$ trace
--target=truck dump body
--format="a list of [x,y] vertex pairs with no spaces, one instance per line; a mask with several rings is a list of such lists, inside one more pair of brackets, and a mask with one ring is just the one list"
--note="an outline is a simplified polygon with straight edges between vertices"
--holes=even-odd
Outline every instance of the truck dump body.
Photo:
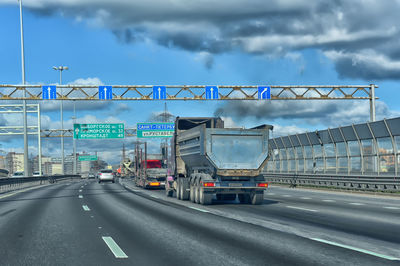
[[235,129],[213,128],[206,128],[204,124],[181,133],[177,138],[179,148],[180,156],[187,166],[201,168],[208,167],[212,167],[218,170],[247,170],[245,171],[254,170],[253,175],[261,169],[268,156],[268,130],[258,129]]

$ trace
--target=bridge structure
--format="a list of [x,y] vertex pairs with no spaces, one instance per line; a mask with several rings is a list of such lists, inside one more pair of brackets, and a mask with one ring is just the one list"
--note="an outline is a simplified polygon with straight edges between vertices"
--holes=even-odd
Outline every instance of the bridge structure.
[[[356,124],[304,133],[273,138],[269,140],[270,154],[270,159],[265,170],[266,176],[274,181],[295,183],[299,184],[306,183],[316,185],[325,185],[367,189],[400,190],[400,117],[389,119],[384,119],[379,121]],[[361,180],[361,178],[371,180]]]
[[[216,85],[210,86],[202,85],[84,85],[14,85],[0,84],[0,101],[13,101],[26,100],[36,104],[51,101],[159,101],[235,101],[239,100],[254,101],[264,101],[267,105],[270,101],[283,100],[368,100],[370,105],[370,122],[375,121],[375,99],[376,101],[375,90],[378,86],[374,84],[366,85]],[[283,158],[289,158],[289,151],[283,152],[277,145],[278,139],[271,142],[272,151],[271,155],[272,159],[268,168],[275,173],[284,171],[286,164],[290,164],[288,172],[293,171],[292,161],[285,162]],[[40,134],[39,138],[48,137],[73,137],[73,129],[42,129],[38,127],[27,128],[27,134]],[[23,134],[23,127],[18,126],[14,127],[0,127],[0,135],[17,134]],[[311,166],[301,166],[300,160],[296,160],[296,173],[300,173],[302,168],[307,174]],[[22,107],[16,105],[12,107],[4,105],[0,110],[12,112],[16,109],[20,112]],[[136,136],[136,128],[125,128],[125,137]],[[317,155],[313,171],[318,173],[320,159]],[[330,159],[324,162],[324,171],[329,168]],[[336,166],[341,165],[343,161],[339,155]],[[305,164],[309,163],[308,158],[303,160]],[[303,146],[303,154],[308,149]],[[280,157],[276,156],[276,149],[278,152]],[[268,94],[262,94],[268,89]]]

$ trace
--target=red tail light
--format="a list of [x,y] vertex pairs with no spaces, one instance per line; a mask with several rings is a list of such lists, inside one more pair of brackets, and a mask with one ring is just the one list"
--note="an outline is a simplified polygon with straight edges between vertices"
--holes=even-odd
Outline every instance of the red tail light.
[[215,187],[215,183],[213,182],[204,182],[203,185],[205,187]]
[[268,183],[259,183],[258,182],[257,187],[263,187],[267,188],[268,187]]

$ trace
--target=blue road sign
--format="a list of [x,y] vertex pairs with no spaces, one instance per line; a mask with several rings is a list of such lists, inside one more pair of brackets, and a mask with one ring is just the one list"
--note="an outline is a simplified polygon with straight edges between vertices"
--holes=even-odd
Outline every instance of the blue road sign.
[[56,99],[57,97],[56,90],[56,86],[54,85],[48,86],[50,85],[46,85],[42,86],[42,99],[51,99],[49,100]]
[[98,93],[100,101],[101,100],[111,100],[113,98],[112,91],[112,86],[99,86],[99,93]]
[[219,97],[218,86],[207,86],[205,87],[206,99],[218,99]]
[[157,100],[166,99],[166,87],[164,86],[153,86],[153,99],[159,99]]
[[270,86],[258,86],[258,99],[271,99],[271,90]]

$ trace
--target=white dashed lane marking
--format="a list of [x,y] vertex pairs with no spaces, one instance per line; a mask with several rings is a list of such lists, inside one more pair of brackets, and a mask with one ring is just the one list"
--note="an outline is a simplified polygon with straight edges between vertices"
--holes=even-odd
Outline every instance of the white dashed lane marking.
[[116,258],[128,258],[128,257],[124,252],[112,238],[112,237],[107,236],[103,236],[102,238],[104,242],[105,242]]
[[386,209],[396,210],[400,210],[400,208],[398,207],[386,206],[388,207],[382,207]]
[[309,200],[313,198],[307,197],[301,197],[301,199],[308,200]]
[[353,202],[348,204],[352,205],[359,206],[366,205],[362,203]]
[[90,208],[86,205],[82,205],[82,208],[86,211],[90,211]]
[[321,200],[324,202],[337,202],[335,200],[325,199],[326,200]]
[[81,195],[79,195],[78,198],[83,198],[83,196]]

